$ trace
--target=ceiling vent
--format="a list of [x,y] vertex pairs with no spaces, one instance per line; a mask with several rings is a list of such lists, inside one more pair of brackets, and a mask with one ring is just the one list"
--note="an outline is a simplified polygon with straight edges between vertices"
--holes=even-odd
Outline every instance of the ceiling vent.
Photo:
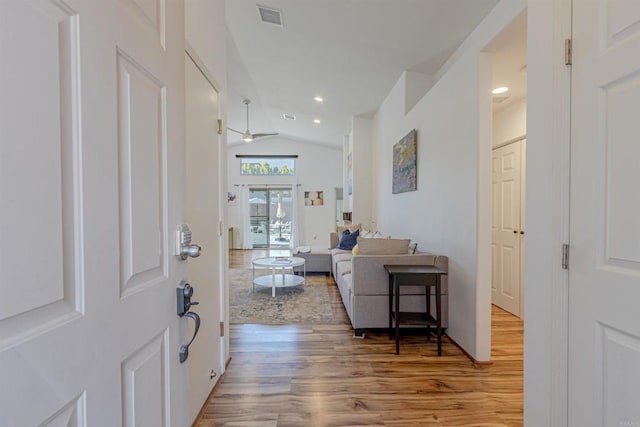
[[508,96],[493,96],[493,103],[495,104],[499,104],[505,101],[510,97]]
[[280,10],[269,8],[263,6],[257,5],[258,9],[262,22],[265,23],[278,26],[283,28],[282,14]]
[[282,115],[284,119],[289,120],[296,120],[296,116],[292,114],[283,113],[285,114]]

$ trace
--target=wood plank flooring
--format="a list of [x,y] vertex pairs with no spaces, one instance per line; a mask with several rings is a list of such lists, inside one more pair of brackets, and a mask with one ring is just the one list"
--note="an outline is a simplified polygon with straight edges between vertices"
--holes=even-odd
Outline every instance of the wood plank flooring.
[[[230,325],[230,349],[232,360],[224,378],[205,407],[197,426],[271,427],[310,426],[521,426],[523,409],[523,321],[493,306],[492,317],[492,365],[476,366],[454,345],[445,339],[443,345],[443,357],[437,357],[435,340],[427,343],[423,337],[402,337],[400,355],[395,355],[394,342],[389,340],[387,333],[368,334],[364,340],[355,338],[344,312],[345,324],[331,325]],[[266,256],[267,252],[249,251],[231,251],[231,264],[235,267],[248,266],[253,257]],[[327,286],[332,287],[339,302],[335,282],[328,277]],[[335,309],[345,311],[340,302]]]

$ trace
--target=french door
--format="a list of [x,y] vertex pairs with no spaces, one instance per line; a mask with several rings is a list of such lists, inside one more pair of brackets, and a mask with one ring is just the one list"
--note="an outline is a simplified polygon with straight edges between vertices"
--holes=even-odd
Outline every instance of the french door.
[[292,192],[290,188],[251,188],[249,194],[250,224],[251,240],[254,248],[268,248],[289,247],[291,240],[293,223],[292,196]]

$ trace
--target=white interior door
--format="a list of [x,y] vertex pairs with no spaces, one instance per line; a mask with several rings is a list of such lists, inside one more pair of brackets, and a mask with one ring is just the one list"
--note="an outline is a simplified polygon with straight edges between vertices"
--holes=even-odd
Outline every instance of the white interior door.
[[220,280],[223,263],[221,249],[223,238],[221,233],[220,178],[221,170],[219,148],[221,141],[217,133],[218,103],[218,92],[202,71],[204,69],[192,53],[193,59],[185,54],[186,106],[186,158],[187,184],[186,188],[187,208],[187,220],[197,241],[203,248],[200,257],[190,260],[188,268],[188,280],[195,290],[194,299],[200,303],[194,309],[201,317],[201,330],[190,351],[189,374],[191,396],[190,407],[191,422],[195,418],[224,369],[221,354],[223,347],[220,331],[222,297]]
[[492,186],[493,208],[492,231],[492,303],[515,315],[520,317],[521,281],[521,242],[524,232],[521,226],[522,199],[521,194],[522,189],[521,180],[521,164],[522,142],[518,141],[511,144],[493,150],[492,161]]
[[0,2],[0,136],[0,225],[5,241],[0,252],[0,426],[187,426],[187,370],[177,362],[179,344],[185,340],[184,321],[176,315],[175,287],[184,274],[183,263],[173,255],[173,229],[183,217],[184,157],[184,49],[183,6],[181,1],[148,1],[4,0]]
[[571,173],[569,293],[569,425],[574,426],[640,426],[640,338],[640,220],[640,119],[640,1],[602,0],[601,1],[573,1],[573,33]]

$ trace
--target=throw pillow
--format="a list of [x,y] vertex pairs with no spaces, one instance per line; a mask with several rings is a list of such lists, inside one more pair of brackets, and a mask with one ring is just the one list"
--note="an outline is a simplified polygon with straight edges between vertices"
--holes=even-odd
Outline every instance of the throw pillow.
[[414,255],[416,253],[417,247],[417,243],[411,243],[408,247],[408,254]]
[[361,255],[384,255],[407,254],[410,241],[409,239],[358,239],[359,253]]
[[355,245],[357,244],[357,240],[359,235],[359,230],[356,230],[352,233],[347,229],[342,232],[338,245],[338,249],[348,250],[352,250]]
[[374,232],[367,230],[363,228],[361,228],[360,231],[360,237],[365,238],[369,238],[373,236]]
[[348,230],[351,232],[353,232],[361,228],[361,224],[359,222],[358,224],[354,224],[344,225],[343,226],[339,225],[337,227],[337,233],[341,235],[344,230]]
[[358,244],[356,244],[353,249],[352,252],[353,255],[356,256],[354,255],[359,255],[359,248]]

